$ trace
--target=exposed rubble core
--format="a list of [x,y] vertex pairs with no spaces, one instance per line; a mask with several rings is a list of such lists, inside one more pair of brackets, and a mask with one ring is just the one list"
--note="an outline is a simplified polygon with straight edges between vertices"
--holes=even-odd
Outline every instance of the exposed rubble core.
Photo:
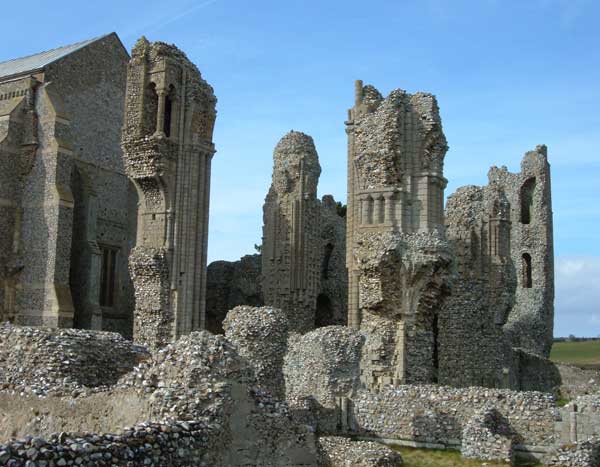
[[596,467],[600,466],[600,438],[595,438],[584,441],[572,443],[561,446],[557,451],[543,458],[544,465],[552,466],[571,467]]
[[272,183],[265,200],[263,220],[262,266],[263,288],[265,304],[279,308],[287,315],[290,332],[306,332],[314,328],[317,298],[320,280],[319,255],[319,235],[320,215],[319,202],[316,196],[318,181],[321,171],[316,150],[312,138],[304,133],[291,131],[278,142],[273,154],[274,162]]
[[283,374],[283,362],[287,349],[288,334],[286,316],[279,310],[269,307],[254,308],[247,306],[238,306],[228,313],[223,325],[226,339],[235,345],[240,355],[248,360],[254,371],[257,381],[257,386],[266,391],[270,392],[279,399],[285,398],[285,388]]
[[0,326],[0,389],[35,395],[71,395],[76,396],[93,388],[103,388],[116,384],[119,378],[130,371],[143,360],[148,358],[149,354],[145,348],[133,344],[116,333],[98,332],[79,330],[64,330],[45,328],[19,327],[5,323]]
[[284,373],[286,385],[286,397],[291,406],[298,412],[297,416],[306,416],[315,423],[317,419],[320,432],[334,433],[342,427],[343,420],[340,416],[339,411],[343,401],[354,394],[360,387],[360,360],[364,337],[356,331],[346,327],[336,326],[327,326],[302,335],[291,335],[284,364]]
[[204,81],[195,65],[175,46],[159,42],[150,43],[143,36],[134,46],[128,69],[127,88],[122,143],[127,173],[134,183],[139,194],[138,231],[136,246],[130,255],[129,262],[135,288],[134,339],[155,348],[162,346],[182,335],[205,327],[206,261],[211,162],[215,150],[212,137],[216,115],[214,90]]
[[346,438],[332,436],[318,438],[318,445],[319,465],[323,467],[397,467],[403,465],[402,458],[400,454],[381,444],[373,442],[363,441],[352,441]]

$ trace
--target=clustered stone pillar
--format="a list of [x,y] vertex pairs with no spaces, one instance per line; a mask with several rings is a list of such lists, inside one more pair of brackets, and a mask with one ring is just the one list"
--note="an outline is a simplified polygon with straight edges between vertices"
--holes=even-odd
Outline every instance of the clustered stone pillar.
[[[150,43],[142,37],[133,49],[128,71],[125,122],[122,141],[128,175],[133,181],[138,191],[140,202],[138,212],[138,236],[135,248],[129,258],[136,298],[134,317],[134,339],[153,347],[160,347],[182,335],[203,328],[205,319],[206,267],[211,160],[215,150],[212,142],[216,99],[212,89],[202,78],[198,70],[178,48],[161,42]],[[169,118],[167,118],[167,101],[169,105]]]
[[274,151],[274,166],[272,184],[265,200],[262,255],[263,291],[266,304],[280,309],[286,314],[291,332],[306,332],[314,328],[316,304],[320,278],[320,227],[319,223],[320,205],[316,196],[318,181],[321,171],[316,150],[312,138],[300,132],[291,131],[280,140]]

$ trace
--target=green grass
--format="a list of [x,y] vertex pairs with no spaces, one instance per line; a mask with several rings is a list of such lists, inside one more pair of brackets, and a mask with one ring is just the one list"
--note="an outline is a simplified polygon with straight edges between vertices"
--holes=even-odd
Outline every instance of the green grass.
[[600,369],[600,340],[594,340],[592,341],[570,342],[554,342],[551,352],[550,359],[555,362],[567,363],[586,368],[596,368]]
[[[435,450],[423,449],[418,449],[394,446],[393,448],[402,454],[404,462],[404,467],[480,467],[483,465],[490,467],[506,467],[508,464],[486,461],[462,459],[460,453],[456,451]],[[521,463],[517,462],[516,466],[521,467],[541,467],[541,464],[527,463]]]

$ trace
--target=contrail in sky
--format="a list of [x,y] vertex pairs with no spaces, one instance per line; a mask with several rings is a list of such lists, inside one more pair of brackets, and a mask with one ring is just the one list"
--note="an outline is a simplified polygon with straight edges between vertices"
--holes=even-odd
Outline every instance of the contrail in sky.
[[127,36],[133,35],[137,35],[139,32],[143,32],[145,34],[155,32],[162,29],[166,26],[175,22],[182,18],[187,16],[200,9],[204,8],[213,4],[219,0],[206,0],[196,4],[189,8],[166,19],[157,22],[147,27],[139,28],[136,32],[127,34]]

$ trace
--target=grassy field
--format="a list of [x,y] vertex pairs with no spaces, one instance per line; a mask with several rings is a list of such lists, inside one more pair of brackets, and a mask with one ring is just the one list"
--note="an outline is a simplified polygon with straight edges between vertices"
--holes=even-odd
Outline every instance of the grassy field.
[[595,340],[591,341],[571,342],[555,342],[551,351],[550,359],[555,362],[570,363],[585,368],[595,368],[600,369],[600,340]]
[[[506,467],[507,464],[472,460],[461,459],[460,453],[455,451],[443,451],[416,449],[411,448],[395,447],[396,450],[401,453],[404,460],[404,467],[480,467],[484,465],[488,467],[498,467],[502,466]],[[517,463],[517,467],[536,467],[540,466],[539,464],[523,463]]]

